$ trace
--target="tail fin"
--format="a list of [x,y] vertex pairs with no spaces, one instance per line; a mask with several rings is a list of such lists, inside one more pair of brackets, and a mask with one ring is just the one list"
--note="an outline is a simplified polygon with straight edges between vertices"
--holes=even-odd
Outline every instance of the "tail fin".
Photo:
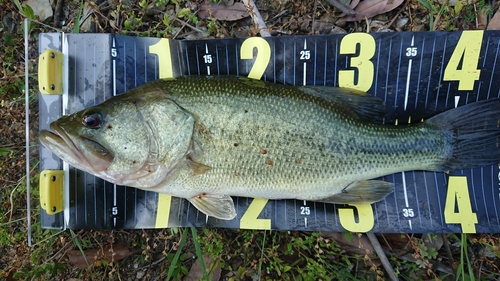
[[448,136],[452,146],[452,153],[439,169],[442,171],[447,171],[482,166],[499,164],[500,160],[500,99],[498,98],[476,102],[447,111],[429,119],[427,123],[436,125],[443,129],[443,132]]

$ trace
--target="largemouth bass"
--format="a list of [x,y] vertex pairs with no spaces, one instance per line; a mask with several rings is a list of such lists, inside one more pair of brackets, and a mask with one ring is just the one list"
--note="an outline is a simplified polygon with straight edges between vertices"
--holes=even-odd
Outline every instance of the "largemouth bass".
[[41,143],[70,165],[113,183],[185,198],[203,213],[224,220],[234,219],[236,213],[231,196],[310,200],[331,203],[373,203],[381,200],[393,191],[393,183],[373,179],[384,175],[411,170],[446,171],[499,163],[500,155],[500,98],[476,102],[436,115],[424,122],[409,126],[392,126],[373,121],[384,117],[384,105],[378,98],[353,90],[331,87],[295,87],[275,84],[244,78],[227,76],[223,77],[187,77],[159,80],[145,84],[97,105],[58,119],[50,125],[51,131],[41,131],[40,136]]

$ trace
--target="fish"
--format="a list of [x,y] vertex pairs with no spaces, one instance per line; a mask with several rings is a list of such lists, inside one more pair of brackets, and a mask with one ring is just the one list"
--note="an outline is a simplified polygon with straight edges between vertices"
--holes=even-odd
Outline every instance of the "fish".
[[120,95],[115,96],[99,104],[60,118],[50,124],[50,130],[41,131],[39,137],[41,143],[68,164],[112,183],[185,198],[202,213],[223,220],[231,220],[237,216],[232,196],[274,199],[296,199],[338,204],[371,204],[382,200],[395,190],[394,184],[377,179],[382,176],[404,171],[418,170],[442,172],[488,165],[498,165],[500,157],[500,99],[496,98],[475,102],[445,111],[416,124],[395,126],[384,124],[385,108],[383,101],[364,92],[351,89],[325,86],[289,86],[236,76],[183,76],[149,82]]

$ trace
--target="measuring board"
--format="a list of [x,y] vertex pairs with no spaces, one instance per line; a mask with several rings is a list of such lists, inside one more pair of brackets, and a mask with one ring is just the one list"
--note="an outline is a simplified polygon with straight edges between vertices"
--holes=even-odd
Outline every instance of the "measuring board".
[[[107,34],[39,34],[39,51],[44,60],[40,64],[48,74],[40,78],[40,87],[48,91],[60,91],[63,95],[39,94],[40,129],[48,129],[49,124],[60,117],[93,105],[152,80],[183,75],[237,75],[292,85],[308,85],[348,87],[365,91],[384,100],[388,113],[384,123],[400,126],[419,122],[440,112],[475,101],[498,97],[500,93],[500,72],[499,67],[500,31],[466,31],[458,32],[381,33],[260,38],[184,41],[154,38],[144,38]],[[187,200],[109,183],[67,165],[45,148],[40,145],[42,224],[44,228],[116,229],[158,228],[185,226],[201,226],[235,228],[324,231],[441,233],[452,232],[500,232],[500,177],[498,165],[443,173],[415,171],[397,173],[380,178],[395,183],[395,192],[379,202],[371,205],[336,205],[297,200],[272,200],[234,197],[238,217],[230,221],[219,220],[200,213]]]

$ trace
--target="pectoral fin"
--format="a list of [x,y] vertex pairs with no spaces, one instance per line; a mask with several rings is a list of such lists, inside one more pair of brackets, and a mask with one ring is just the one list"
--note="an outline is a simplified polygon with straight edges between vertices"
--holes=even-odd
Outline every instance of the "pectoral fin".
[[186,161],[189,167],[192,171],[194,176],[202,174],[206,172],[212,168],[208,166],[194,161],[189,158],[187,158]]
[[224,220],[230,220],[236,217],[236,213],[234,205],[232,198],[228,195],[199,194],[199,195],[187,199],[199,210],[209,216]]
[[388,195],[393,192],[394,187],[393,183],[383,181],[375,180],[366,180],[364,181],[360,181],[354,182],[347,186],[342,192],[326,198],[319,200],[319,201],[327,203],[342,204],[369,204],[377,202],[383,199]]

